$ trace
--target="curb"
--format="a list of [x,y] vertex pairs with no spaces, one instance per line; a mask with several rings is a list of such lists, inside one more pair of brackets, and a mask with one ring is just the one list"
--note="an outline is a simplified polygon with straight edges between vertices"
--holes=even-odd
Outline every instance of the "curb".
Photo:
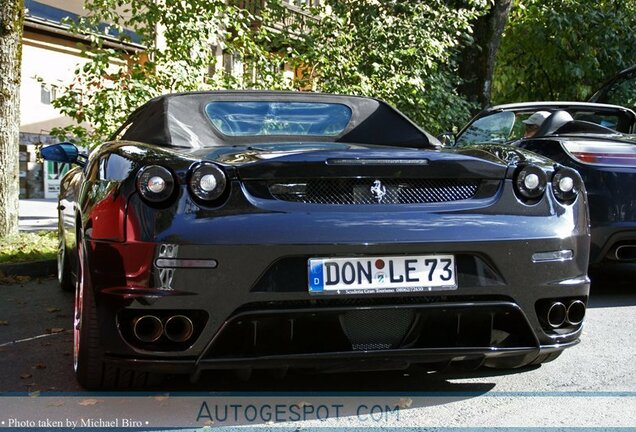
[[37,277],[43,277],[57,274],[57,260],[53,259],[54,260],[43,260],[18,263],[8,263],[0,264],[0,271],[6,275]]

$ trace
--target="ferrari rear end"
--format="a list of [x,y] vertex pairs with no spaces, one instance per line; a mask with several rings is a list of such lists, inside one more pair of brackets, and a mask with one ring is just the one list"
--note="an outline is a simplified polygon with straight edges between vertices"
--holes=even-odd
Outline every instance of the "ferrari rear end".
[[[152,373],[184,373],[194,378],[207,369],[275,369],[300,368],[327,371],[407,368],[415,363],[436,370],[453,363],[511,368],[550,361],[580,339],[589,291],[587,272],[590,238],[586,192],[577,172],[521,149],[487,146],[442,150],[428,135],[386,104],[367,98],[262,92],[258,93],[207,93],[161,97],[132,117],[121,137],[94,150],[84,170],[85,179],[78,195],[76,226],[79,264],[76,297],[75,353],[77,378],[86,387],[99,388],[140,384]],[[164,124],[151,124],[162,113],[167,113]],[[178,146],[194,140],[202,145]]]
[[[207,369],[235,369],[300,367],[324,370],[404,368],[418,362],[437,368],[454,361],[511,368],[548,360],[578,341],[590,287],[586,275],[589,245],[589,232],[584,188],[576,172],[541,161],[522,160],[512,164],[460,152],[401,150],[355,145],[259,145],[215,158],[200,151],[181,159],[155,152],[136,173],[134,189],[127,198],[123,220],[123,242],[86,237],[90,284],[96,297],[105,362],[147,371],[195,374]],[[154,192],[156,184],[172,185],[169,191]],[[227,163],[248,158],[247,152],[258,161]]]

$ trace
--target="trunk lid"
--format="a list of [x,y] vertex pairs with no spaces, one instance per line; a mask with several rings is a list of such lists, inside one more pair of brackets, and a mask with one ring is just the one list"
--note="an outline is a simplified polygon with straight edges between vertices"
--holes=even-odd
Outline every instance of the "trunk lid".
[[480,157],[456,151],[442,151],[367,145],[331,143],[262,144],[222,151],[218,151],[205,155],[205,159],[233,167],[248,193],[253,197],[265,199],[310,204],[350,205],[355,204],[422,204],[455,202],[494,196],[507,172],[507,164],[486,152]]
[[202,159],[235,167],[239,178],[243,181],[276,179],[317,178],[335,178],[382,177],[395,178],[496,179],[500,180],[506,177],[507,163],[484,151],[482,157],[451,150],[428,150],[370,145],[332,143],[311,143],[260,144],[249,146],[218,149],[197,155]]

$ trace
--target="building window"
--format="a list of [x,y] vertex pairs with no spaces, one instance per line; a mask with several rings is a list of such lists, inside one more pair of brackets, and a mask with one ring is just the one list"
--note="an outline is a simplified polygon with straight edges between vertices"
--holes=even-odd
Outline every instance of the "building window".
[[51,103],[51,92],[47,85],[43,84],[41,84],[41,103],[48,105]]
[[58,86],[41,83],[41,103],[48,105],[57,98],[58,94]]

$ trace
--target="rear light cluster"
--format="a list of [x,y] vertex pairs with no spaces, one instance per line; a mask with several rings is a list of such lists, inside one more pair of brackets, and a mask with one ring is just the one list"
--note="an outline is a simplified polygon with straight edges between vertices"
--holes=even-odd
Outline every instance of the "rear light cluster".
[[592,141],[572,141],[562,143],[565,150],[575,159],[583,164],[604,166],[621,167],[636,167],[636,145],[625,143],[611,143],[605,142],[601,143]]
[[157,204],[167,201],[173,196],[175,189],[175,179],[172,173],[164,167],[156,165],[151,165],[143,168],[138,172],[136,185],[138,190],[143,198],[150,203]]
[[542,169],[537,166],[532,165],[528,165],[518,171],[515,180],[516,191],[525,199],[530,200],[537,200],[544,194],[547,184],[547,175]]
[[189,188],[194,197],[198,200],[206,203],[213,202],[222,197],[226,189],[226,176],[223,170],[216,165],[211,163],[201,163],[194,166],[191,170],[188,183]]
[[552,190],[555,196],[561,203],[570,204],[575,200],[581,190],[582,182],[581,178],[575,170],[563,167],[557,167],[550,180],[548,175],[541,167],[534,165],[526,165],[517,170],[514,177],[514,182],[515,190],[520,198],[525,202],[530,203],[538,202],[545,193],[548,183],[551,183]]
[[[187,176],[188,189],[195,201],[201,204],[211,206],[218,205],[225,197],[227,189],[227,177],[222,168],[212,163],[203,162],[193,165],[190,169]],[[171,200],[175,195],[178,182],[174,173],[164,167],[157,165],[150,165],[142,168],[138,173],[136,180],[136,187],[141,196],[146,202],[156,205],[164,204]]]

